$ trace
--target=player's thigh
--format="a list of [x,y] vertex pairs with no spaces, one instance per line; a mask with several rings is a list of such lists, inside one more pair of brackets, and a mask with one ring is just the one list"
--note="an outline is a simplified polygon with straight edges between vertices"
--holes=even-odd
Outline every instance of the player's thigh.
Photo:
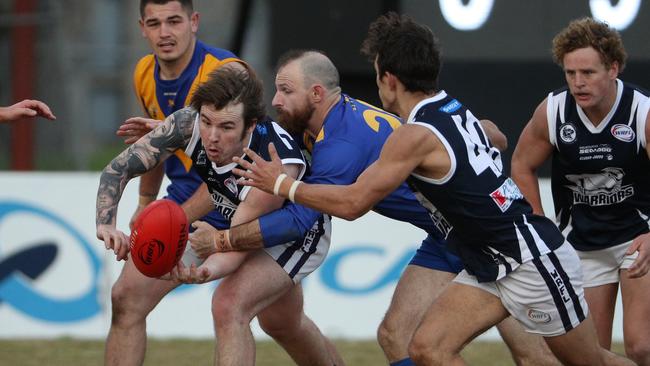
[[147,312],[154,308],[166,294],[179,285],[172,281],[161,280],[145,276],[138,271],[131,260],[125,262],[117,281],[113,286],[111,295],[113,303],[113,307],[128,308],[129,311],[140,311]]
[[584,295],[588,305],[591,316],[600,339],[600,344],[607,349],[611,346],[611,340],[612,326],[618,292],[618,283],[610,283],[592,287],[588,287],[584,288]]
[[278,299],[295,285],[284,269],[270,256],[262,250],[258,250],[254,253],[251,253],[235,272],[223,279],[217,288],[213,300],[213,307],[220,302],[224,302],[234,305],[240,310],[253,316]]
[[640,278],[629,279],[627,275],[627,270],[621,271],[621,292],[623,305],[624,323],[624,336],[626,340],[630,339],[642,339],[647,340],[650,336],[650,302],[648,299],[650,292],[650,275],[646,275]]
[[496,295],[481,288],[457,282],[452,282],[448,286],[433,303],[427,311],[415,334],[414,340],[420,344],[425,344],[447,350],[460,351],[466,343],[507,317],[508,313]]
[[560,361],[564,364],[582,364],[597,365],[601,364],[602,358],[601,349],[599,345],[594,325],[590,315],[585,320],[565,334],[551,337],[546,337],[545,340],[551,350]]
[[385,321],[399,326],[403,328],[415,329],[424,314],[434,301],[449,284],[456,274],[431,269],[416,265],[408,265],[399,280],[395,290],[388,310],[386,316]]

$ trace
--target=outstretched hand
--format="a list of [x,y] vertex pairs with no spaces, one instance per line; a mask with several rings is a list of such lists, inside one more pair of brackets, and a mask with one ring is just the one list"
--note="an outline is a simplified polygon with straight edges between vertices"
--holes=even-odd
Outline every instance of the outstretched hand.
[[120,126],[116,132],[116,135],[126,138],[124,140],[125,143],[130,144],[134,143],[149,132],[157,127],[163,121],[141,117],[133,117],[124,121]]
[[25,117],[33,117],[40,116],[54,121],[56,117],[45,103],[37,100],[31,100],[27,99],[7,107],[0,108],[0,122],[16,120]]
[[269,143],[268,148],[269,154],[271,158],[270,162],[265,160],[253,151],[247,148],[244,151],[248,157],[252,159],[253,164],[239,157],[234,157],[233,161],[240,165],[244,170],[236,168],[233,169],[233,173],[243,178],[238,181],[239,184],[257,188],[273,195],[275,183],[279,175],[283,173],[282,164],[281,160],[273,143]]

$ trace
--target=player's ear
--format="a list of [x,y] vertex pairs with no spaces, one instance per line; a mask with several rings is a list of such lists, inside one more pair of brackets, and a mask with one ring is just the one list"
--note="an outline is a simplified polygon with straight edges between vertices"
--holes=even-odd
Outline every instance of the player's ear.
[[144,30],[145,28],[144,21],[141,17],[138,22],[140,27],[142,36],[146,38],[146,35]]
[[385,80],[390,90],[396,90],[399,81],[395,75],[387,71],[384,74],[384,76]]
[[613,61],[611,65],[609,67],[607,71],[610,78],[611,79],[615,79],[617,78],[620,71],[620,66],[618,62],[617,61]]
[[193,12],[190,17],[191,30],[193,34],[198,32],[199,21],[200,17],[198,12]]
[[320,85],[316,84],[311,87],[310,96],[310,98],[312,101],[317,103],[321,101],[325,98],[326,92],[325,88],[324,88]]
[[257,125],[258,121],[259,120],[255,119],[253,121],[248,128],[245,129],[245,135],[249,135],[253,132]]

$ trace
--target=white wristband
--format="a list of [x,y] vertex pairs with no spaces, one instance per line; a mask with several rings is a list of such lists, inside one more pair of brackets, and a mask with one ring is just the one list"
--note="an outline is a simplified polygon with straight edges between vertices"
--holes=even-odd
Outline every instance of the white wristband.
[[277,196],[279,193],[280,186],[282,182],[287,176],[285,173],[281,173],[276,179],[273,190],[273,194]]
[[297,189],[297,188],[302,182],[298,180],[295,180],[292,184],[290,188],[288,193],[288,197],[291,202],[295,203],[295,193]]

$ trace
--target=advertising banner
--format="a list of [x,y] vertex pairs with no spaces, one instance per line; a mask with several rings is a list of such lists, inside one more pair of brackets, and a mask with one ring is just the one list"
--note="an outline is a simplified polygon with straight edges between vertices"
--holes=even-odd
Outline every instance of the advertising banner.
[[[65,336],[102,339],[106,336],[110,323],[110,288],[118,277],[122,266],[95,236],[95,200],[99,177],[99,173],[0,173],[0,338],[51,338]],[[395,284],[425,235],[423,230],[370,213],[356,221],[334,220],[330,253],[322,266],[303,281],[306,312],[327,335],[335,338],[374,339],[377,328],[389,304]],[[201,285],[183,285],[168,295],[148,317],[148,335],[155,337],[207,338],[213,335],[210,306],[212,293],[218,282]],[[128,222],[137,202],[138,181],[134,179],[127,187],[119,206],[118,227],[128,234]],[[547,214],[551,212],[548,181],[543,181],[542,188]],[[620,314],[617,314],[614,335],[616,339],[622,339]],[[498,333],[491,329],[481,339],[497,339]],[[254,335],[264,337],[258,326],[254,324]]]

